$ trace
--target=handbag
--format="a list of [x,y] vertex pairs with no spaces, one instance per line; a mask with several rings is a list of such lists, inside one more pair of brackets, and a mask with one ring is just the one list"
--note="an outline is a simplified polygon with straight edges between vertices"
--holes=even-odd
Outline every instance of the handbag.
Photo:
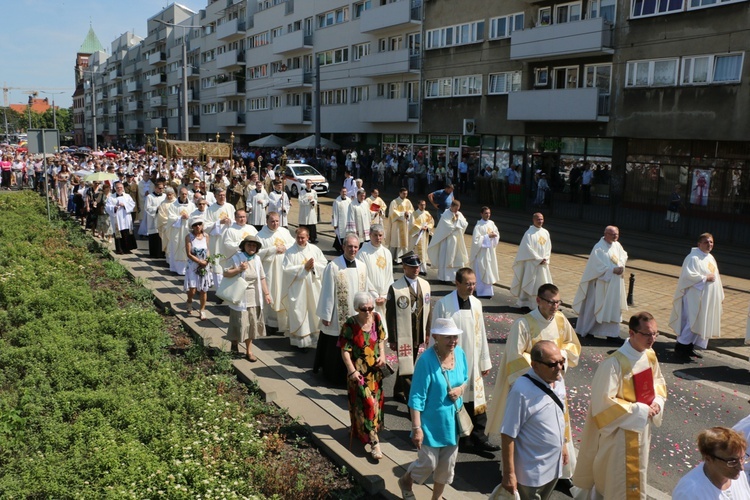
[[216,293],[217,297],[232,304],[236,305],[242,302],[248,284],[242,277],[242,272],[237,275],[232,277],[224,277],[217,288]]
[[[454,402],[457,433],[460,437],[469,437],[473,429],[473,424],[469,415],[464,405],[459,408],[456,400]],[[452,389],[448,379],[446,370],[442,370],[449,391]]]

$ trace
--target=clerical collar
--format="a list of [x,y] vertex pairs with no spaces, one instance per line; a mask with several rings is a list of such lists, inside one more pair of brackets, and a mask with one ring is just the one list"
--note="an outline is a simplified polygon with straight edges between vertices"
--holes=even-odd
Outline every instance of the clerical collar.
[[281,191],[275,190],[274,191],[276,194],[280,195],[282,194]]
[[116,194],[116,197],[121,197],[125,194]]
[[356,261],[354,260],[349,261],[345,256],[344,259],[347,268],[356,268]]
[[178,197],[178,203],[181,204],[188,204],[189,202],[188,200],[184,201],[185,202],[181,201]]
[[460,311],[461,310],[471,310],[470,297],[472,296],[470,296],[465,299],[462,299],[457,293],[457,298]]

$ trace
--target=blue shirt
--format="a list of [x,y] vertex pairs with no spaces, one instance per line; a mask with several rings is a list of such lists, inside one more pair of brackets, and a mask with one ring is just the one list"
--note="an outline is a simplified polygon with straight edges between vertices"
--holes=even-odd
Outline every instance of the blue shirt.
[[443,211],[449,208],[454,198],[452,193],[447,193],[443,188],[442,190],[438,190],[432,193],[434,203],[438,206],[438,210],[442,212]]
[[[424,436],[423,444],[433,447],[457,446],[457,435],[454,403],[448,396],[448,389],[435,348],[429,348],[418,358],[413,374],[408,407],[421,412],[421,426]],[[455,359],[454,368],[446,372],[452,388],[465,384],[468,380],[468,371],[466,357],[461,347],[457,346],[454,351]],[[461,397],[456,402],[459,408],[464,404]]]

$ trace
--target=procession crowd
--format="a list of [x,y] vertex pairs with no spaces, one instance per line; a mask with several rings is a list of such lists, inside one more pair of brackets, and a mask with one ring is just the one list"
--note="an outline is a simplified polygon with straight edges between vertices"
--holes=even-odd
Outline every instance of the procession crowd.
[[[628,257],[615,226],[609,226],[591,251],[572,305],[578,317],[575,329],[560,310],[561,298],[550,272],[552,243],[541,213],[535,213],[515,256],[511,293],[525,312],[511,327],[491,398],[483,380],[492,369],[481,301],[493,296],[499,272],[496,250],[501,235],[488,206],[482,208],[468,247],[463,236],[469,226],[452,184],[423,195],[414,206],[408,196],[416,192],[405,177],[397,198],[386,204],[377,189],[366,190],[347,165],[340,194],[333,202],[331,222],[339,255],[329,262],[317,244],[318,196],[312,180],[291,200],[274,162],[231,160],[198,163],[140,154],[132,158],[102,158],[71,163],[71,157],[59,156],[52,161],[50,192],[63,210],[72,210],[86,227],[103,237],[114,236],[115,253],[133,253],[137,237],[147,238],[150,258],[165,259],[171,272],[184,276],[185,314],[197,314],[192,303],[197,296],[199,320],[205,319],[209,290],[229,309],[228,336],[234,349],[254,363],[253,340],[272,332],[284,333],[299,350],[316,349],[313,371],[322,373],[330,385],[347,385],[352,437],[361,440],[374,460],[383,458],[378,435],[383,426],[384,380],[395,369],[394,398],[408,404],[417,458],[398,481],[403,498],[414,498],[412,485],[434,478],[433,498],[440,498],[446,485],[452,483],[459,449],[502,453],[502,478],[492,497],[508,494],[525,499],[546,499],[556,487],[579,499],[646,498],[650,434],[661,425],[668,391],[653,346],[659,332],[654,317],[646,311],[633,313],[628,322],[628,339],[620,339],[620,325],[627,308],[624,278]],[[675,353],[683,359],[700,358],[709,338],[720,335],[723,292],[711,234],[705,232],[685,260],[675,295],[670,327],[678,334]],[[689,498],[750,498],[750,485],[744,471],[750,416],[733,429],[713,426],[697,438],[703,462],[681,480],[675,491]],[[606,337],[619,348],[597,367],[580,447],[573,444],[564,375],[577,366],[581,353],[580,336]],[[456,288],[435,302],[427,276]],[[386,363],[386,343],[397,356],[397,367]],[[298,220],[290,221],[292,202],[298,204]],[[400,267],[404,275],[396,280],[393,272]]]

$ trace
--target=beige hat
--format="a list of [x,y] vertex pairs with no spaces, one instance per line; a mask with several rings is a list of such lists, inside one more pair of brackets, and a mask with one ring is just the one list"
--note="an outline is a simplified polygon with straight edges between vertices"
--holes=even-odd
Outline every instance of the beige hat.
[[449,318],[440,318],[433,320],[430,333],[432,335],[458,335],[463,333],[463,331],[457,327],[453,319]]
[[244,246],[246,242],[254,242],[257,246],[256,252],[257,251],[258,251],[262,248],[262,244],[258,238],[256,236],[252,235],[248,235],[240,242],[239,247],[240,251],[244,251]]

